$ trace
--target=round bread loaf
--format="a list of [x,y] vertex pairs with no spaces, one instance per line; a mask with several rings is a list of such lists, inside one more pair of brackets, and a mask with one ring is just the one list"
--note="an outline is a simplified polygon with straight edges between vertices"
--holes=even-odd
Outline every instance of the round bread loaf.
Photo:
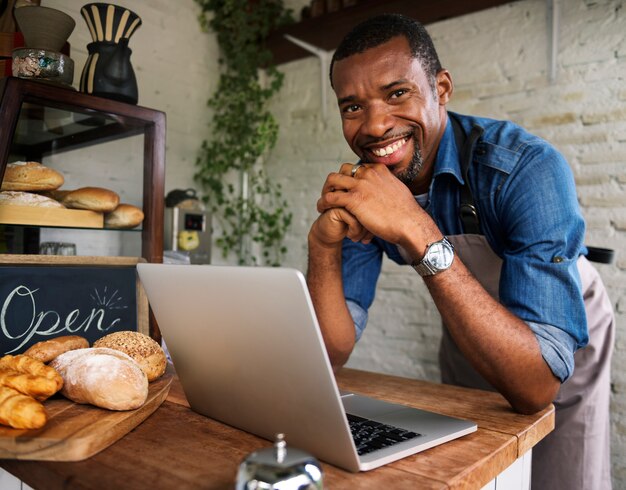
[[146,375],[149,382],[156,379],[164,374],[167,364],[167,360],[164,352],[157,342],[147,335],[134,331],[122,331],[112,333],[101,338],[94,342],[93,347],[101,347],[113,349],[123,352],[137,361],[143,371]]
[[99,212],[109,212],[114,210],[119,204],[119,195],[113,191],[104,188],[94,187],[83,187],[69,192],[61,197],[60,200],[66,207],[73,209],[89,210]]
[[45,196],[28,192],[16,191],[2,191],[0,194],[0,205],[29,206],[37,207],[60,208],[65,208],[62,204],[55,200]]
[[49,364],[62,376],[64,384],[61,392],[65,397],[77,403],[93,405],[112,410],[129,410],[138,408],[145,403],[148,393],[148,382],[146,376],[137,363],[129,356],[120,351],[104,348],[88,348],[68,351],[58,356]]
[[105,227],[109,228],[124,229],[133,228],[139,225],[144,220],[144,214],[140,208],[129,204],[120,204],[113,212],[105,214],[104,219],[104,223]]
[[64,178],[62,174],[37,162],[14,162],[7,164],[0,190],[34,192],[51,190],[59,188],[64,182]]

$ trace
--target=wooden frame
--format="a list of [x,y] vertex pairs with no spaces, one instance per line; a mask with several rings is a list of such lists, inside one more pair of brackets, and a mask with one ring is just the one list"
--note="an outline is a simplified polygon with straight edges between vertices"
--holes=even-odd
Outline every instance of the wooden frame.
[[[146,259],[135,257],[106,257],[74,256],[30,255],[14,255],[0,254],[0,270],[5,266],[19,267],[24,266],[58,267],[63,266],[82,267],[80,266],[123,268],[134,267],[140,262],[146,262]],[[137,275],[135,284],[137,312],[137,331],[146,335],[150,335],[149,308],[148,300],[144,289]]]

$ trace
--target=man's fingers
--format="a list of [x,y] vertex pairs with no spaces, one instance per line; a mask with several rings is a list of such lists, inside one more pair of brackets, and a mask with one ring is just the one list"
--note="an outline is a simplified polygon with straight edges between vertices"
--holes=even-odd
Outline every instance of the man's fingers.
[[335,208],[332,212],[336,213],[347,226],[348,228],[346,235],[348,238],[355,242],[363,241],[364,239],[369,241],[363,243],[367,243],[371,241],[372,235],[353,215],[343,208]]
[[328,192],[323,194],[317,202],[317,210],[321,213],[329,209],[336,208],[344,208],[353,201],[353,197],[347,192]]

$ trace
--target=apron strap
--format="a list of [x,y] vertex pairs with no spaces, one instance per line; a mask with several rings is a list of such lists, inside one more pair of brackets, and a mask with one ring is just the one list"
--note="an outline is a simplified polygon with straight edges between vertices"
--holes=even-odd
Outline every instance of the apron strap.
[[460,194],[459,216],[462,224],[463,232],[467,234],[481,234],[480,229],[480,222],[469,183],[468,177],[470,164],[472,160],[473,152],[477,141],[484,131],[484,129],[478,125],[474,124],[468,138],[466,136],[459,122],[454,116],[450,115],[450,118],[454,132],[456,145],[461,155],[461,169],[464,181],[464,185],[461,187]]

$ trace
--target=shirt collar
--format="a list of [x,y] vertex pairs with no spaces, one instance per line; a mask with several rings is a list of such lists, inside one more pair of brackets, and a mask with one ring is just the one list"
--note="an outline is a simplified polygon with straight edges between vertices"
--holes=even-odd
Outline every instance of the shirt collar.
[[449,115],[443,136],[440,141],[436,156],[433,178],[445,173],[452,174],[462,186],[464,182],[461,171],[460,162],[460,149],[457,149],[455,139],[453,127]]

